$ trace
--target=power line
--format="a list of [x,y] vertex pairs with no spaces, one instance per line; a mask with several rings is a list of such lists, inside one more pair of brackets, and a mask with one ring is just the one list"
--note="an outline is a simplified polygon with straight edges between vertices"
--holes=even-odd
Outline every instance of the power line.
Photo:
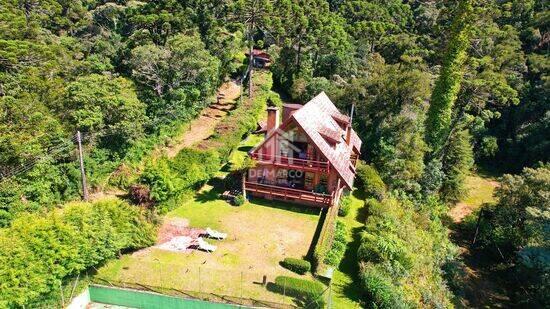
[[76,136],[72,136],[67,142],[61,142],[55,146],[51,146],[47,149],[45,154],[38,156],[32,158],[24,164],[8,171],[0,174],[0,184],[12,178],[21,174],[25,173],[33,168],[38,164],[43,161],[49,158],[55,158],[59,155],[68,151],[72,147],[74,147],[74,142],[76,142]]

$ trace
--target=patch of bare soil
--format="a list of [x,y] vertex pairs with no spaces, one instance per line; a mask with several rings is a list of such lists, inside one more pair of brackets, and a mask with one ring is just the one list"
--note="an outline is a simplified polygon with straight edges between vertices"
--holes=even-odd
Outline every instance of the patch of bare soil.
[[161,244],[169,241],[175,237],[183,236],[193,238],[191,239],[196,239],[207,232],[203,229],[190,227],[188,219],[178,218],[166,218],[163,223],[159,229],[157,236],[157,244]]
[[473,212],[474,208],[470,205],[463,202],[459,202],[449,211],[448,215],[452,218],[453,222],[458,223],[462,222],[463,219],[467,216]]
[[177,155],[181,149],[195,145],[195,144],[207,139],[213,134],[216,126],[228,113],[232,109],[236,103],[236,99],[240,97],[241,86],[232,81],[223,84],[219,89],[217,95],[217,102],[204,109],[199,117],[191,122],[190,129],[176,139],[172,146],[167,147],[166,154],[169,157],[173,157]]

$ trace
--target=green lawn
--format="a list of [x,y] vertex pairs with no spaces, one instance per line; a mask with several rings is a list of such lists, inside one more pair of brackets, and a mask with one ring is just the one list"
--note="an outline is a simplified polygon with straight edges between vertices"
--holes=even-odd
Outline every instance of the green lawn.
[[337,270],[335,270],[332,283],[333,301],[334,308],[360,308],[360,289],[354,281],[357,277],[359,271],[357,259],[357,252],[360,242],[360,234],[364,226],[366,215],[364,205],[364,197],[360,195],[359,191],[355,190],[352,195],[352,204],[349,212],[347,216],[339,219],[344,221],[350,232],[348,245],[344,257]]
[[481,206],[481,204],[495,201],[493,194],[495,189],[498,183],[492,178],[481,177],[476,175],[473,175],[466,177],[465,183],[468,193],[466,197],[461,202],[477,207]]
[[498,184],[493,178],[487,178],[474,174],[467,177],[466,176],[465,185],[467,191],[467,195],[459,202],[450,209],[449,216],[453,221],[455,223],[460,223],[462,220],[481,207],[483,203],[489,203],[495,201],[493,194]]
[[[181,290],[206,292],[213,294],[252,298],[277,302],[289,302],[293,300],[269,291],[261,283],[265,275],[268,282],[272,282],[278,275],[299,276],[278,265],[286,257],[302,258],[308,253],[318,224],[319,210],[313,208],[278,202],[255,199],[237,207],[219,199],[219,194],[224,190],[218,187],[219,178],[208,184],[174,210],[166,215],[162,220],[187,219],[190,227],[203,229],[209,227],[228,233],[228,238],[222,241],[207,240],[218,247],[215,252],[209,253],[193,250],[189,252],[171,252],[151,247],[110,262],[100,269],[97,276],[106,280],[131,282],[147,285]],[[231,157],[232,164],[242,160],[251,147],[261,140],[261,136],[253,135],[241,143]],[[226,175],[227,165],[219,174],[220,179]]]

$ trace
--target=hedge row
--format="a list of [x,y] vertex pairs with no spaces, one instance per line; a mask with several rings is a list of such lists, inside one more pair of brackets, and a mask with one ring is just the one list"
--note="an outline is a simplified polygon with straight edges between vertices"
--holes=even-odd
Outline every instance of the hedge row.
[[59,290],[64,280],[114,257],[122,250],[142,248],[154,244],[154,227],[144,219],[139,209],[119,200],[105,200],[94,204],[84,203],[69,204],[61,210],[54,211],[45,216],[26,214],[13,221],[11,227],[0,230],[0,308],[54,306],[53,300],[59,296]]
[[340,199],[338,212],[338,216],[344,217],[348,214],[351,207],[352,201],[350,194],[343,194]]
[[335,206],[330,208],[322,211],[320,220],[322,220],[323,224],[321,228],[320,236],[316,243],[315,248],[313,254],[312,262],[314,271],[318,273],[322,270],[327,253],[330,251],[335,228],[335,221],[337,216],[337,212]]
[[299,274],[304,274],[310,271],[311,270],[311,266],[310,262],[307,261],[302,259],[290,258],[286,258],[281,262],[281,266]]
[[337,267],[340,263],[344,255],[346,249],[347,241],[347,236],[348,232],[344,222],[337,220],[332,243],[331,248],[327,253],[323,262],[329,265]]
[[322,283],[315,281],[285,276],[276,277],[274,286],[276,292],[290,296],[302,301],[304,302],[304,307],[311,308],[324,308],[325,302],[323,293],[324,294],[326,287]]
[[357,176],[357,187],[368,195],[368,196],[377,198],[378,200],[382,200],[386,194],[386,186],[376,169],[370,165],[369,165],[362,162],[358,165],[356,174]]

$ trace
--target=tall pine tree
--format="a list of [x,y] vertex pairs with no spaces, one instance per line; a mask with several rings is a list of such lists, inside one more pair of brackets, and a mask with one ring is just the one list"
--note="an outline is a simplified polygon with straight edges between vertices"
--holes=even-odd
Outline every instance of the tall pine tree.
[[461,0],[458,5],[455,17],[451,26],[451,36],[443,62],[440,75],[436,83],[432,94],[430,107],[427,114],[426,125],[426,142],[431,148],[432,156],[436,156],[441,150],[445,144],[450,132],[453,105],[457,99],[460,88],[463,75],[463,68],[467,55],[467,50],[469,46],[469,41],[470,23],[473,11],[472,0]]

